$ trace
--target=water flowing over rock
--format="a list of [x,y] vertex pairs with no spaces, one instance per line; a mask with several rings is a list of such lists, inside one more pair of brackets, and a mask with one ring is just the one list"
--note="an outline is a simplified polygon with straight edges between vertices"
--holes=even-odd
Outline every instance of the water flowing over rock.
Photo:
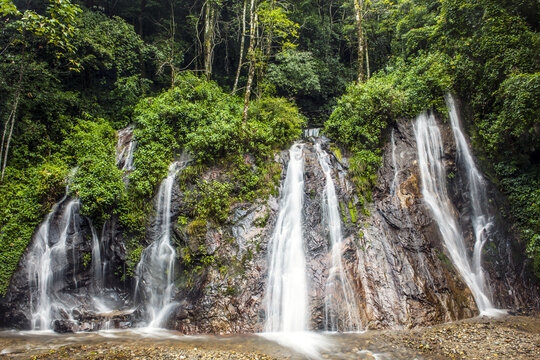
[[[433,115],[424,117],[439,133],[438,137],[426,127],[424,136],[419,136],[418,121],[399,120],[389,131],[372,203],[362,209],[349,174],[348,154],[314,131],[306,132],[303,141],[275,155],[273,160],[281,170],[281,179],[269,196],[251,202],[236,202],[231,206],[229,219],[222,222],[206,221],[196,235],[188,231],[192,216],[188,194],[195,190],[195,181],[180,186],[176,173],[187,160],[172,166],[155,199],[157,216],[150,215],[145,240],[148,244],[137,270],[137,281],[120,280],[115,273],[127,262],[125,243],[130,234],[120,227],[114,214],[102,225],[94,227],[90,220],[79,214],[78,199],[68,197],[62,198],[36,231],[11,281],[7,294],[0,301],[0,324],[7,327],[47,329],[65,332],[144,326],[166,327],[190,334],[258,333],[274,330],[275,340],[308,356],[317,357],[322,340],[308,331],[329,330],[345,331],[422,326],[470,317],[493,308],[521,311],[540,307],[538,282],[529,277],[523,257],[523,245],[501,214],[505,212],[506,201],[480,171],[481,163],[471,155],[465,134],[461,128],[459,102],[447,98],[451,124],[440,121]],[[488,302],[480,303],[477,293],[455,261],[432,208],[426,186],[433,186],[432,192],[446,212],[444,226],[452,228],[462,241],[461,258],[468,259],[469,266]],[[129,174],[131,153],[135,145],[130,128],[118,132],[117,164]],[[36,267],[42,259],[34,257],[39,248],[62,248],[65,233],[65,255],[54,260],[48,281]],[[220,182],[227,173],[216,164],[204,170],[199,179]],[[252,158],[245,155],[245,166],[257,167]],[[286,278],[289,264],[296,276]],[[287,281],[292,281],[293,292],[288,293]],[[41,302],[40,289],[45,289],[46,298]],[[204,266],[200,266],[202,258],[211,260]],[[428,150],[435,152],[428,162]]]
[[493,218],[488,207],[489,201],[486,190],[486,182],[477,167],[473,158],[468,144],[463,133],[455,101],[449,93],[445,98],[447,105],[452,129],[456,145],[457,157],[457,163],[463,167],[467,180],[467,188],[471,203],[472,213],[470,217],[475,239],[473,251],[471,268],[474,275],[474,279],[486,297],[476,298],[477,304],[482,314],[497,314],[498,311],[493,307],[491,290],[488,283],[485,278],[485,274],[482,264],[482,255],[484,247],[491,236],[493,225],[494,227]]
[[134,153],[136,146],[136,142],[133,135],[134,129],[131,127],[127,127],[117,132],[116,159],[116,165],[122,170],[129,171],[133,171],[133,159]]
[[[473,267],[467,253],[467,248],[456,217],[454,213],[453,205],[447,193],[446,173],[443,161],[443,148],[441,136],[433,114],[423,113],[416,119],[415,132],[418,150],[419,165],[422,183],[422,193],[425,201],[438,225],[445,246],[452,262],[472,292],[481,313],[492,309],[490,295],[487,290],[480,261]],[[476,247],[474,257],[481,257],[481,248]],[[458,141],[458,149],[461,144]],[[475,197],[478,194],[470,194]]]
[[306,272],[306,264],[304,250],[302,224],[302,211],[304,192],[303,167],[303,146],[299,144],[294,144],[290,151],[290,158],[280,203],[280,210],[271,243],[269,277],[267,288],[268,293],[266,302],[267,314],[265,326],[265,332],[299,332],[307,330],[308,316],[308,295]]
[[[66,199],[65,197],[47,217],[38,230],[32,250],[30,251],[28,272],[30,287],[35,287],[38,291],[32,291],[30,297],[32,318],[31,323],[32,330],[51,330],[54,320],[56,323],[60,319],[67,321],[74,320],[70,309],[80,304],[65,291],[67,285],[66,280],[70,260],[68,250],[75,250],[68,247],[68,238],[70,233],[75,233],[79,231],[75,213],[80,205],[77,200],[68,200],[58,211]],[[51,221],[54,217],[58,217],[57,229],[51,229]],[[73,287],[77,287],[76,271],[73,271]],[[77,266],[74,256],[72,266]],[[53,232],[59,231],[58,236]]]
[[331,331],[357,331],[361,329],[361,321],[358,314],[358,306],[356,300],[356,295],[352,287],[348,274],[345,272],[342,258],[343,256],[343,240],[341,226],[341,218],[339,214],[339,205],[332,176],[332,169],[328,153],[322,150],[320,142],[316,142],[315,147],[321,167],[325,175],[326,181],[324,192],[324,196],[323,211],[325,223],[330,241],[331,262],[325,290],[325,329]]
[[140,296],[140,300],[144,305],[146,325],[151,328],[164,327],[171,313],[178,304],[172,301],[175,290],[174,280],[175,276],[175,270],[176,252],[171,243],[171,214],[172,190],[177,173],[185,164],[174,162],[169,168],[168,175],[160,186],[157,198],[157,216],[159,223],[159,232],[155,241],[143,251],[141,258],[136,270],[136,276],[135,297]]

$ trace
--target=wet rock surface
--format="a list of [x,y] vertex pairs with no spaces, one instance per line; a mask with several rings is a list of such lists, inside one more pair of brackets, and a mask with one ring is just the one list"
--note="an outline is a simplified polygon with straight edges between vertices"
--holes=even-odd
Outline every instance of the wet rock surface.
[[360,290],[363,317],[366,328],[375,329],[401,326],[410,327],[426,325],[474,316],[477,311],[473,297],[447,257],[439,231],[422,199],[420,177],[417,161],[416,143],[411,122],[402,120],[394,130],[393,143],[389,142],[383,155],[383,165],[378,172],[378,183],[373,194],[374,203],[368,207],[371,216],[361,218],[363,225],[358,227],[358,262],[352,270],[356,273]]

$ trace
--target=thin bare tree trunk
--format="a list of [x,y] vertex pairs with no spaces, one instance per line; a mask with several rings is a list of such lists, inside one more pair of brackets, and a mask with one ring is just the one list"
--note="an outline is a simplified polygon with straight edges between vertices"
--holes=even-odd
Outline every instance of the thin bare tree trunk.
[[365,46],[366,62],[367,80],[371,79],[370,78],[370,64],[369,59],[368,42],[367,36],[368,35],[364,34]]
[[239,60],[237,70],[233,87],[232,94],[236,94],[240,74],[241,72],[243,57],[245,43],[246,27],[246,16],[247,0],[244,0],[243,6],[242,19],[242,30],[240,48]]
[[13,110],[12,110],[9,115],[4,125],[4,129],[2,139],[0,150],[0,167],[1,167],[3,162],[2,157],[2,156],[4,152],[4,148],[6,136],[8,131],[9,125],[12,119]]
[[24,63],[25,47],[23,47],[20,66],[19,71],[19,77],[17,87],[11,112],[5,125],[2,141],[2,148],[0,152],[0,160],[1,162],[1,157],[4,146],[4,141],[6,133],[7,127],[11,121],[10,129],[6,144],[5,152],[3,153],[4,157],[2,165],[2,170],[1,174],[0,181],[3,181],[6,166],[7,162],[10,144],[12,137],[17,112],[18,104],[20,97],[22,86],[22,82],[24,71]]
[[171,15],[171,42],[170,46],[171,50],[171,56],[170,60],[171,64],[170,63],[171,71],[171,89],[174,85],[176,80],[177,73],[176,75],[176,70],[174,62],[175,56],[175,31],[176,27],[175,18],[175,12],[174,5],[173,1],[170,1]]
[[142,39],[143,35],[143,15],[146,4],[146,0],[140,0],[139,7],[139,12],[137,17],[138,23],[138,33]]
[[250,41],[248,50],[249,66],[248,77],[245,94],[244,101],[244,108],[242,116],[242,121],[246,124],[249,107],[249,103],[250,99],[253,80],[255,73],[255,40],[256,24],[258,20],[258,16],[257,12],[255,8],[255,0],[251,0],[250,7]]
[[204,40],[204,68],[206,77],[209,79],[211,75],[212,71],[212,51],[213,47],[212,45],[214,32],[213,29],[213,18],[214,8],[212,5],[211,0],[207,0],[205,6],[205,17]]
[[364,45],[362,23],[362,18],[363,0],[353,0],[354,2],[355,16],[357,28],[358,38],[358,70],[357,83],[364,82],[364,66],[363,62],[364,58]]

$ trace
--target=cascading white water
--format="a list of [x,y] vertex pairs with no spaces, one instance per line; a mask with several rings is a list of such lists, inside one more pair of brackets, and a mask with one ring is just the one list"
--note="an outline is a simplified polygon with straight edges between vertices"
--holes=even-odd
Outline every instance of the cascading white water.
[[397,189],[397,183],[399,172],[397,164],[396,155],[396,149],[394,133],[394,129],[392,129],[391,134],[392,157],[392,166],[394,173],[393,181],[392,182],[390,187],[391,191],[391,195],[395,198],[396,197]]
[[140,294],[145,303],[145,308],[147,324],[148,328],[159,328],[165,326],[171,311],[178,305],[173,300],[175,284],[174,283],[174,265],[176,254],[174,247],[170,244],[171,222],[171,208],[172,192],[174,181],[180,163],[176,162],[170,165],[167,178],[162,182],[158,193],[157,212],[157,216],[159,231],[158,238],[147,248],[143,252],[139,263],[136,269],[137,280],[135,290],[135,296]]
[[309,129],[305,129],[304,132],[304,136],[307,137],[319,137],[320,132],[320,128],[313,128]]
[[342,250],[343,241],[341,226],[341,220],[339,212],[339,205],[331,172],[332,170],[328,153],[322,150],[320,143],[316,143],[315,147],[321,167],[325,175],[326,183],[324,193],[324,200],[323,207],[330,240],[332,265],[330,269],[326,285],[325,298],[325,324],[326,330],[333,331],[341,330],[344,331],[359,331],[361,328],[361,321],[359,314],[354,292],[349,278],[344,268],[342,260]]
[[133,160],[134,152],[136,145],[135,141],[131,140],[128,146],[127,153],[124,164],[122,168],[122,170],[129,171],[133,170]]
[[443,148],[440,131],[433,114],[422,113],[418,117],[414,126],[414,131],[417,145],[419,165],[422,182],[422,193],[425,202],[430,209],[441,233],[445,245],[453,263],[471,290],[479,310],[481,314],[488,313],[493,307],[486,289],[481,267],[478,268],[471,266],[464,239],[456,218],[454,209],[447,192],[446,173],[443,161]]
[[280,205],[280,209],[271,242],[269,278],[267,286],[267,295],[265,301],[267,314],[265,326],[265,332],[300,332],[308,330],[308,291],[306,271],[306,257],[304,251],[302,228],[302,212],[304,193],[303,164],[303,144],[294,144],[289,151],[290,157]]
[[63,208],[59,223],[61,231],[58,237],[51,235],[51,223],[62,203],[66,201],[67,194],[60,202],[55,205],[36,233],[34,244],[30,253],[28,264],[28,274],[31,291],[30,295],[31,321],[32,330],[50,330],[55,316],[61,313],[70,315],[70,305],[63,299],[61,290],[65,287],[65,273],[68,266],[67,241],[70,230],[74,226],[73,219],[79,206],[78,199],[69,200]]
[[92,260],[93,280],[96,292],[103,287],[103,273],[102,264],[101,249],[100,240],[95,229],[93,225],[90,225],[92,237]]
[[118,131],[117,135],[116,156],[116,165],[122,170],[129,171],[133,171],[133,161],[134,151],[136,147],[136,142],[133,138],[133,134],[134,130],[131,126],[126,128]]
[[482,267],[482,251],[493,225],[493,221],[488,208],[488,197],[485,188],[485,180],[476,166],[468,144],[461,128],[460,120],[454,98],[448,93],[445,98],[456,144],[457,156],[457,160],[462,164],[466,171],[467,185],[470,196],[472,211],[471,221],[475,238],[475,242],[473,252],[473,269],[479,283],[484,293],[488,294],[487,302],[483,306],[482,312],[487,314],[500,312],[495,309],[489,298],[490,291],[485,279]]

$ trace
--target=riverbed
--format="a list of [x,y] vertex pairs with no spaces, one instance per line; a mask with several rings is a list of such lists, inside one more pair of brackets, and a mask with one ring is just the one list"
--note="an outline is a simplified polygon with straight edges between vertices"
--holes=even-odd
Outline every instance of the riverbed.
[[158,359],[226,359],[263,360],[286,359],[294,360],[307,359],[404,359],[540,359],[540,315],[530,316],[506,316],[499,318],[476,318],[418,329],[369,331],[361,333],[317,333],[237,335],[231,336],[186,336],[173,331],[151,329],[115,330],[90,333],[63,334],[11,331],[0,332],[0,358],[5,359]]

